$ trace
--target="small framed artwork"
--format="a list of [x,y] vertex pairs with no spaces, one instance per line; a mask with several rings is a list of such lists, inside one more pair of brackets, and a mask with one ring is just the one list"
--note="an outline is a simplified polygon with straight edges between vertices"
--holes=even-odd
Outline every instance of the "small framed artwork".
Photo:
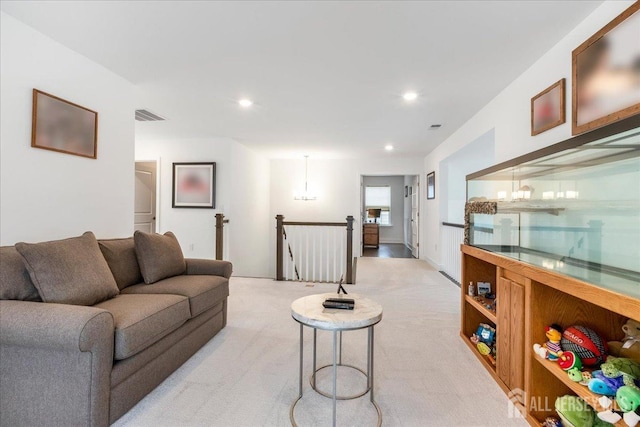
[[546,89],[531,99],[531,135],[534,136],[559,125],[565,123],[566,119],[565,114],[565,79],[563,78]]
[[89,109],[33,88],[32,131],[31,147],[38,148],[95,159],[97,158],[97,137],[98,113]]
[[204,163],[173,163],[173,208],[207,208],[211,209],[215,208],[215,178],[216,164],[212,162]]
[[405,186],[404,188],[405,198],[408,197],[408,186]]
[[640,2],[635,2],[628,8],[599,31],[575,49],[572,53],[572,133],[576,135],[640,113],[640,44],[637,39],[640,32]]
[[434,171],[430,173],[428,173],[426,178],[427,184],[427,199],[435,199],[435,171]]

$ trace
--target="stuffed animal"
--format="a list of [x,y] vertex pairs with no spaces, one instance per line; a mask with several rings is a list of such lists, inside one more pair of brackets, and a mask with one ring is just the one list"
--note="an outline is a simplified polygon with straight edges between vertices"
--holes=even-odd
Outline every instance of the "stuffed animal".
[[616,401],[623,412],[632,412],[636,410],[640,405],[640,389],[635,388],[627,386],[623,386],[618,389],[616,396]]
[[633,359],[640,362],[640,322],[632,319],[629,319],[622,328],[623,332],[625,333],[625,337],[623,341],[611,341],[608,343],[610,352],[613,356]]
[[542,425],[542,427],[563,427],[562,424],[558,418],[554,417],[547,417]]
[[558,324],[553,324],[546,327],[545,334],[548,340],[544,345],[534,344],[533,349],[539,356],[554,361],[559,359],[559,354],[562,350],[560,343],[562,336],[563,329]]
[[588,385],[589,390],[597,394],[608,396],[615,396],[617,391],[623,384],[621,377],[617,378],[609,378],[605,376],[602,371],[593,371],[592,374],[593,378],[589,380]]
[[609,378],[613,378],[622,377],[624,385],[631,387],[638,388],[634,380],[640,380],[640,362],[626,358],[617,358],[609,356],[606,362],[601,365],[602,374]]
[[594,419],[596,416],[595,412],[584,400],[576,396],[566,395],[557,398],[555,402],[555,408],[564,426],[565,425],[579,427],[593,427]]
[[558,363],[563,370],[568,371],[572,369],[578,369],[578,370],[582,369],[582,364],[580,359],[575,352],[571,351],[560,351],[558,354],[559,360],[558,358]]

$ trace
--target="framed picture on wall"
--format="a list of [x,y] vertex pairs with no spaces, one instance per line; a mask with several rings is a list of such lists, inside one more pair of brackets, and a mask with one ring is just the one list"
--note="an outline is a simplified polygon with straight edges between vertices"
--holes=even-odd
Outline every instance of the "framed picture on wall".
[[426,178],[427,184],[427,199],[435,199],[435,171],[434,171],[430,173],[428,173]]
[[566,122],[565,112],[565,79],[563,78],[546,89],[531,99],[531,135],[533,136],[555,127]]
[[599,31],[575,49],[572,53],[572,133],[576,135],[640,113],[640,44],[637,39],[640,32],[640,2],[636,2]]
[[97,135],[98,113],[89,109],[33,88],[32,133],[31,147],[43,149],[95,159],[97,158]]
[[207,208],[211,209],[215,208],[215,178],[216,164],[213,162],[201,163],[173,163],[173,187],[172,208]]

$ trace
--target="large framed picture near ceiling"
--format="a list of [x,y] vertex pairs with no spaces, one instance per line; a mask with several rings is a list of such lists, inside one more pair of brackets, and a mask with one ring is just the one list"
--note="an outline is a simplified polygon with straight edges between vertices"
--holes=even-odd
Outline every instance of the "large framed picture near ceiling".
[[636,2],[595,34],[575,49],[572,53],[572,133],[576,135],[622,119],[640,113],[640,2]]
[[172,208],[207,208],[211,209],[215,208],[215,178],[216,164],[212,162],[207,163],[173,163],[173,198]]

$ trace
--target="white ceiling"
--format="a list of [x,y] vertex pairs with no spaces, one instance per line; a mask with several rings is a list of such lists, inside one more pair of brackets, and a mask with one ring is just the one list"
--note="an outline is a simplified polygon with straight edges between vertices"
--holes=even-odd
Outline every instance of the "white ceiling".
[[[168,118],[168,122],[136,123],[136,138],[149,139],[232,138],[271,157],[293,157],[308,153],[315,157],[339,157],[423,156],[437,146],[595,9],[603,1],[520,1],[328,2],[84,1],[1,1],[2,10],[127,79],[140,88],[140,106]],[[407,90],[419,91],[420,98],[410,105],[400,97]],[[237,106],[239,97],[249,97],[256,103],[248,111]],[[388,142],[397,148],[390,154],[383,152]],[[439,130],[429,130],[430,124],[443,124]]]

